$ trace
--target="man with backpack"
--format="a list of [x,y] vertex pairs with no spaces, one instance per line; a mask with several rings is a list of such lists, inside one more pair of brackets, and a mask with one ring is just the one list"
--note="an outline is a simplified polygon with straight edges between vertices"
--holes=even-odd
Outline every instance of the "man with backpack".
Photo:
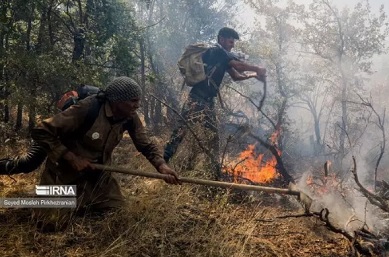
[[[181,115],[186,120],[179,120],[177,126],[174,130],[169,141],[166,146],[164,152],[164,159],[168,163],[177,150],[187,131],[187,126],[198,122],[202,123],[206,128],[213,132],[214,136],[210,141],[212,155],[210,159],[218,160],[219,148],[219,142],[215,111],[214,106],[225,72],[228,72],[234,81],[238,81],[253,78],[264,80],[266,73],[266,69],[262,67],[251,65],[238,59],[231,51],[239,37],[238,33],[232,28],[225,27],[219,30],[217,38],[217,44],[203,51],[193,51],[193,54],[189,53],[184,53],[179,63],[179,67],[184,76],[186,84],[192,87],[187,100],[184,104]],[[251,73],[245,74],[246,71]],[[197,82],[198,78],[202,78]],[[213,167],[217,169],[221,167]]]
[[[106,164],[111,163],[111,154],[122,138],[124,131],[128,132],[135,146],[161,174],[168,174],[167,183],[180,184],[177,174],[165,162],[156,144],[154,144],[146,134],[145,130],[136,111],[139,107],[141,92],[139,85],[129,77],[118,77],[108,84],[106,90],[82,100],[60,113],[48,119],[42,121],[32,132],[32,138],[46,149],[48,156],[45,169],[41,177],[40,184],[45,185],[77,185],[77,203],[79,210],[87,210],[98,211],[122,206],[124,202],[118,183],[108,171],[93,170],[93,163]],[[86,131],[79,132],[92,109],[97,110],[94,121]]]

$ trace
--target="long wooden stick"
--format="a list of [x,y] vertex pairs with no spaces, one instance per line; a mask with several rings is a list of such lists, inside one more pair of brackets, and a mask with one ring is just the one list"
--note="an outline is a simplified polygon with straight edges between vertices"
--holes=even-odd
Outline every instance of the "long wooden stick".
[[[196,184],[200,185],[211,186],[226,188],[243,190],[252,191],[259,191],[271,193],[275,193],[292,195],[301,196],[302,192],[295,190],[279,188],[261,186],[247,185],[217,181],[208,180],[193,178],[183,177],[179,177],[180,181],[186,183]],[[98,164],[93,164],[97,169],[107,171],[120,173],[151,178],[162,179],[167,178],[167,175],[162,174],[154,172],[150,172],[131,170],[119,167],[115,167]]]

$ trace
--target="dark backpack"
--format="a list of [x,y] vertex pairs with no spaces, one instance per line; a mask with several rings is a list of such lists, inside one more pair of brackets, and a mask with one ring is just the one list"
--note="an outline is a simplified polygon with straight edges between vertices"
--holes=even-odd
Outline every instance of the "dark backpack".
[[[57,108],[63,111],[67,109],[71,106],[77,103],[81,100],[93,95],[97,95],[100,90],[98,87],[87,85],[81,84],[76,90],[72,90],[64,93],[60,99],[57,103]],[[85,120],[81,127],[75,131],[69,136],[80,138],[90,129],[97,117],[99,113],[100,108],[102,105],[103,101],[96,96],[93,100],[85,118]]]
[[87,85],[81,84],[76,90],[72,90],[67,92],[62,95],[60,99],[57,103],[57,108],[63,111],[70,107],[70,106],[75,104],[79,101],[89,96],[97,94],[100,90],[98,87]]

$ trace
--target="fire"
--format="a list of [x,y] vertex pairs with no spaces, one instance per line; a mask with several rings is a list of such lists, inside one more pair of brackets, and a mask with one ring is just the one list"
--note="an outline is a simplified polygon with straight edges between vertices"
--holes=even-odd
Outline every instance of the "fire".
[[[264,154],[257,155],[255,152],[255,145],[248,145],[247,149],[240,153],[238,160],[230,165],[225,169],[227,173],[232,174],[236,181],[239,177],[247,179],[253,182],[260,183],[267,183],[272,181],[279,176],[276,169],[277,161],[274,155],[271,155],[271,158],[265,162],[264,159]],[[279,132],[275,132],[270,138],[271,142],[275,142],[279,135]]]
[[[313,191],[316,195],[324,195],[332,192],[333,191],[339,189],[337,188],[341,186],[341,180],[333,173],[329,174],[329,175],[318,178],[315,179],[313,175],[311,175],[307,176],[306,183]],[[338,190],[341,192],[344,190]]]
[[276,144],[277,140],[280,135],[280,129],[276,130],[270,137],[270,142],[274,144]]

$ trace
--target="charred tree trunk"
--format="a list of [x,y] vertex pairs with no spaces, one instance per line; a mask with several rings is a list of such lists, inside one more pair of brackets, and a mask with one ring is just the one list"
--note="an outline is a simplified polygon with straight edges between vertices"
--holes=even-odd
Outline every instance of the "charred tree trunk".
[[269,143],[250,132],[249,135],[256,140],[263,146],[269,150],[275,157],[277,161],[277,169],[281,175],[282,177],[282,182],[286,185],[287,185],[291,182],[293,183],[295,182],[294,178],[290,175],[285,167],[281,157],[279,153],[277,148],[274,145],[270,144]]

